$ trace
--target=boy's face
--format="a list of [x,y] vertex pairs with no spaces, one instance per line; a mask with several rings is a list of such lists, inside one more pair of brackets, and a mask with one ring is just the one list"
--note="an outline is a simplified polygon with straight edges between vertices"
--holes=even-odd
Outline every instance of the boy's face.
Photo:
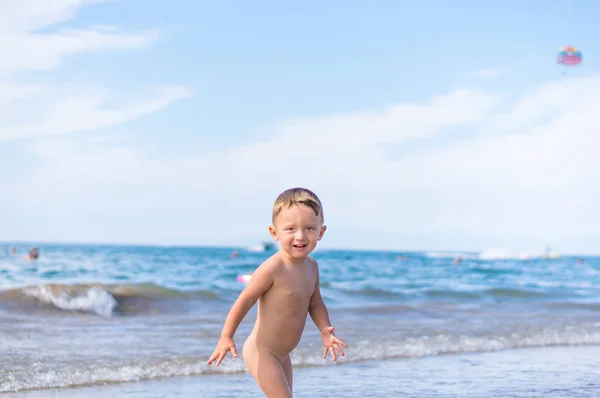
[[296,259],[304,258],[316,248],[317,243],[322,237],[326,229],[322,222],[321,217],[317,216],[312,208],[301,204],[283,208],[280,213],[276,216],[274,226],[269,226],[269,231],[274,240],[280,241],[281,247],[287,254]]

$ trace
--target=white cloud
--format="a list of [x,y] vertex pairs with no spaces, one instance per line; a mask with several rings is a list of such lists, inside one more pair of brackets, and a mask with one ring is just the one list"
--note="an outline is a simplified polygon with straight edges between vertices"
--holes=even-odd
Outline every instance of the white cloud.
[[134,34],[121,32],[117,27],[94,26],[87,29],[77,29],[61,28],[57,30],[40,34],[39,29],[50,27],[73,18],[77,8],[83,5],[99,2],[92,0],[54,0],[50,1],[24,0],[15,1],[9,0],[0,0],[0,51],[3,55],[0,59],[0,77],[16,71],[29,70],[40,70],[51,69],[57,66],[61,57],[75,53],[86,51],[104,49],[128,49],[148,45],[156,38],[156,33],[151,31]]
[[57,66],[61,57],[72,54],[91,50],[124,49],[135,48],[146,45],[153,41],[155,36],[155,32],[149,32],[142,34],[130,34],[101,30],[97,28],[83,29],[62,29],[56,32],[47,34],[35,34],[28,32],[0,32],[0,51],[4,54],[10,54],[10,57],[3,57],[0,61],[0,76],[20,70],[44,70],[51,69]]
[[9,0],[2,0],[0,3],[0,26],[3,31],[32,31],[39,28],[68,20],[73,17],[75,9],[82,5],[97,2],[92,0],[56,0],[41,2],[34,0],[22,0],[17,2]]
[[98,3],[98,0],[54,0],[50,1],[22,0],[17,1],[0,0],[0,100],[0,142],[35,137],[77,133],[117,125],[151,113],[163,108],[174,101],[190,96],[190,90],[184,87],[161,86],[150,92],[124,97],[123,93],[111,93],[100,84],[95,87],[82,87],[80,82],[74,82],[68,87],[63,83],[59,85],[47,84],[43,85],[27,83],[27,73],[42,72],[59,67],[64,56],[88,51],[137,49],[148,45],[156,39],[156,33],[152,30],[144,32],[128,33],[115,26],[97,25],[82,29],[65,28],[59,25],[74,18],[77,8],[87,4]]
[[600,127],[600,76],[550,82],[508,104],[505,98],[465,88],[419,104],[396,104],[383,110],[334,115],[315,119],[301,118],[280,123],[269,140],[215,152],[207,152],[190,159],[153,159],[133,147],[88,144],[79,140],[43,141],[31,145],[31,150],[45,166],[22,184],[6,186],[15,202],[44,213],[57,227],[47,229],[47,239],[216,244],[248,243],[265,229],[272,200],[283,189],[301,184],[316,190],[324,202],[329,232],[323,244],[340,247],[383,247],[403,249],[482,249],[501,245],[516,250],[540,250],[547,242],[566,252],[598,251],[594,242],[600,239],[600,213],[596,208],[600,200],[600,162],[596,156]]
[[[123,104],[123,100],[117,95],[111,96],[103,90],[93,90],[87,93],[82,93],[79,89],[72,94],[62,92],[60,97],[55,98],[53,94],[54,90],[47,90],[51,98],[43,97],[43,102],[35,101],[27,102],[25,106],[21,105],[22,109],[27,109],[26,113],[22,115],[22,120],[17,122],[14,118],[4,125],[0,119],[0,142],[11,140],[34,137],[67,134],[109,127],[130,121],[164,108],[172,102],[189,96],[192,92],[184,87],[158,87],[152,94],[146,95],[142,99],[134,98]],[[112,106],[116,96],[120,104],[117,108]],[[38,108],[37,112],[30,111]]]
[[506,67],[496,67],[494,68],[490,68],[478,70],[474,73],[474,77],[477,79],[487,80],[500,78],[500,77],[504,76],[510,72],[512,68]]

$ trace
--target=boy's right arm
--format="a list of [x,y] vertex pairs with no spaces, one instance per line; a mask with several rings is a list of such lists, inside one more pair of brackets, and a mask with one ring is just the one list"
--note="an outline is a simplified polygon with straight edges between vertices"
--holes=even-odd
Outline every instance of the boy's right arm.
[[239,325],[247,313],[254,305],[260,296],[272,286],[277,265],[271,258],[264,263],[255,270],[246,286],[230,310],[227,317],[217,346],[207,362],[210,366],[215,360],[218,367],[226,355],[229,350],[235,358],[238,356],[233,337]]

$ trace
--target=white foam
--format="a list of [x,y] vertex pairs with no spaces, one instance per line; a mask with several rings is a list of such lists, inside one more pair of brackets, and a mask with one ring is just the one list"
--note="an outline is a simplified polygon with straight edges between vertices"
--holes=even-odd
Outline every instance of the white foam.
[[68,311],[80,311],[87,312],[109,317],[113,314],[118,304],[112,295],[102,288],[96,287],[91,287],[85,290],[84,294],[71,295],[64,290],[53,290],[46,285],[38,285],[24,289],[24,293],[45,303],[51,304],[56,307]]
[[91,385],[112,382],[129,382],[159,378],[220,373],[238,373],[247,371],[241,357],[234,360],[230,357],[217,368],[205,364],[203,360],[178,359],[162,361],[136,361],[135,363],[118,365],[112,367],[108,366],[90,365],[80,368],[67,367],[56,369],[38,369],[32,368],[22,371],[11,370],[4,377],[0,386],[0,392],[14,392],[18,391]]
[[[502,335],[474,336],[442,334],[400,339],[381,339],[371,340],[363,339],[348,343],[352,345],[346,350],[347,356],[338,358],[338,364],[382,359],[424,357],[445,354],[455,354],[479,352],[488,352],[511,349],[550,346],[568,346],[600,344],[600,322],[590,324],[569,326],[558,329],[544,329],[533,332],[518,332]],[[28,366],[24,368],[13,368],[4,374],[4,378],[0,384],[0,392],[20,391],[35,389],[80,386],[111,382],[126,382],[169,377],[207,374],[247,372],[241,357],[236,359],[229,356],[218,368],[207,365],[196,357],[182,357],[169,359],[139,360],[117,363],[112,365],[87,363],[78,365],[72,362],[59,367],[40,362],[38,366]],[[299,346],[292,354],[292,361],[295,367],[308,367],[331,365],[332,359],[323,360],[320,345]]]
[[[508,335],[486,336],[449,335],[443,334],[410,338],[399,341],[379,341],[361,340],[354,343],[349,360],[356,361],[391,358],[416,357],[421,357],[444,354],[455,354],[471,352],[486,352],[510,349],[551,346],[570,346],[600,344],[600,328],[596,325],[588,325],[584,327],[569,326],[559,329],[542,329],[535,332],[516,332]],[[302,358],[306,365],[311,364],[314,360],[307,358]]]

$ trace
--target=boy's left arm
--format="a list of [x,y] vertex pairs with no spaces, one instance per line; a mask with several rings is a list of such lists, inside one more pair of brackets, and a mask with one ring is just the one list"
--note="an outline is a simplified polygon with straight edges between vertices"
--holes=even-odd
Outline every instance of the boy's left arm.
[[317,267],[317,275],[315,288],[310,300],[309,313],[313,321],[321,333],[321,336],[324,348],[323,353],[323,357],[326,358],[328,351],[334,360],[338,360],[335,351],[344,356],[346,355],[340,346],[347,348],[348,346],[334,334],[334,327],[331,325],[327,308],[324,303],[320,291],[320,284],[318,271]]

